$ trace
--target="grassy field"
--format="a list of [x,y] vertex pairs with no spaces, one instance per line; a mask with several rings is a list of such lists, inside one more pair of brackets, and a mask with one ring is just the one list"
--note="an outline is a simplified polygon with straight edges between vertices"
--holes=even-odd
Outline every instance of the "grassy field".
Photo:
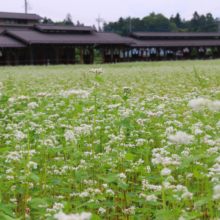
[[[149,220],[220,219],[220,101],[220,60],[202,61],[135,63],[85,66],[81,65],[70,66],[20,67],[0,67],[0,209],[0,220],[22,219],[95,220],[103,219],[110,220]],[[102,67],[105,73],[94,73],[89,70]]]

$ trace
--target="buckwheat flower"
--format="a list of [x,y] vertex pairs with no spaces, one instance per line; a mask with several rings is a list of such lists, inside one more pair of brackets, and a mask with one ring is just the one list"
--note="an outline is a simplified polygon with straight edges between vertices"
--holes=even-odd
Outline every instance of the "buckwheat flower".
[[77,144],[77,140],[76,140],[74,132],[71,130],[67,130],[64,135],[67,142],[68,140],[72,141],[75,141],[76,145]]
[[184,192],[186,193],[182,194],[181,198],[186,199],[192,199],[193,193],[188,192]]
[[105,209],[101,207],[100,207],[98,211],[98,213],[103,214],[106,212],[106,209]]
[[107,191],[106,189],[106,193],[112,196],[116,195],[115,194],[113,190],[112,189],[108,189]]
[[14,98],[10,98],[7,100],[11,103],[14,103],[16,99]]
[[103,187],[106,188],[109,186],[106,184],[102,184]]
[[3,87],[3,83],[1,81],[0,83],[0,89],[4,88]]
[[153,194],[151,195],[146,196],[146,201],[155,201],[156,202],[157,201],[157,197]]
[[39,106],[36,102],[32,102],[28,104],[28,108],[30,109],[34,109],[39,107]]
[[132,91],[134,89],[131,87],[122,87],[122,90],[127,91]]
[[37,169],[37,163],[30,161],[27,165],[27,166],[29,169],[34,168],[32,169]]
[[178,144],[183,144],[187,145],[191,143],[193,140],[194,142],[194,137],[193,135],[189,135],[186,133],[182,131],[177,131],[175,135],[169,135],[168,137],[170,141]]
[[193,110],[197,111],[201,111],[205,109],[204,108],[210,105],[211,101],[212,100],[202,98],[199,98],[191,100],[188,104],[190,108],[191,107]]
[[181,218],[180,216],[178,220],[185,220],[185,218],[181,216]]
[[53,206],[53,210],[61,210],[65,207],[64,206],[62,203],[57,203],[55,202]]
[[220,185],[218,185],[214,186],[213,190],[214,188],[214,192],[213,199],[215,200],[220,199]]
[[126,175],[123,173],[116,175],[119,176],[121,178],[126,178]]
[[163,168],[165,169],[161,170],[161,175],[165,176],[166,175],[170,175],[171,174],[171,170],[167,168]]
[[93,68],[88,71],[91,72],[99,74],[104,73],[103,69],[101,68],[97,69],[93,69]]
[[137,123],[141,126],[145,125],[143,123],[143,119],[139,118],[138,120],[137,118]]
[[54,219],[61,220],[67,220],[68,218],[68,217],[64,212],[63,213],[61,209],[59,212],[60,213],[55,214],[53,217]]
[[208,108],[212,111],[219,111],[220,109],[220,101],[219,100],[215,100],[215,101],[210,102]]

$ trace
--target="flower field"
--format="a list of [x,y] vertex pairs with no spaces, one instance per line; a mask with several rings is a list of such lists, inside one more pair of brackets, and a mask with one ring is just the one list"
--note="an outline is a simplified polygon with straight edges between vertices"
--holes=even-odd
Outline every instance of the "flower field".
[[36,67],[1,67],[0,72],[0,209],[0,220],[26,219],[91,220],[103,219],[108,220],[176,220],[193,219],[216,220],[220,218],[220,61],[207,61],[166,62],[156,63],[134,63],[107,65],[97,66],[58,66]]

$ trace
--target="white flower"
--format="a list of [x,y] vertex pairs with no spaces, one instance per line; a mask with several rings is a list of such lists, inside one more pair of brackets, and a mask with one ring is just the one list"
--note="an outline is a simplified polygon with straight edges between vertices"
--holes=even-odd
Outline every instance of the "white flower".
[[215,200],[220,199],[220,185],[218,185],[214,186],[213,190],[214,188],[214,192],[213,199]]
[[162,176],[166,175],[170,175],[171,174],[171,170],[167,168],[163,168],[165,169],[161,170],[161,175],[164,175]]
[[189,135],[186,133],[182,131],[177,131],[175,135],[169,135],[169,137],[168,137],[170,141],[178,144],[186,144],[186,145],[191,143],[194,139],[194,136],[193,135]]
[[76,140],[74,132],[71,130],[67,130],[64,135],[67,142],[68,140],[72,141],[75,141],[76,145],[77,144],[77,140]]
[[28,104],[28,108],[30,109],[34,109],[39,107],[39,106],[36,102],[32,102]]
[[1,81],[0,83],[0,89],[4,88],[3,87],[3,83]]
[[191,100],[188,104],[193,110],[197,111],[201,111],[211,103],[211,100],[202,98],[199,98]]
[[101,74],[99,73],[104,73],[103,69],[101,68],[99,69],[90,69],[89,72],[91,72]]
[[31,169],[29,168],[37,169],[37,163],[30,161],[27,165],[28,168]]
[[183,193],[181,197],[184,199],[192,199],[193,193],[187,192],[184,193],[184,195]]
[[116,175],[120,177],[122,178],[126,178],[126,175],[123,173]]
[[103,214],[106,212],[106,209],[105,209],[101,207],[100,207],[98,211],[98,213]]

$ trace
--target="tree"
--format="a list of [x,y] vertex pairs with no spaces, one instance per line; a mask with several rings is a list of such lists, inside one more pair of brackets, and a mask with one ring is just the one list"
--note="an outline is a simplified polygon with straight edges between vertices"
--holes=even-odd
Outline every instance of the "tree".
[[70,13],[68,13],[66,17],[66,19],[64,19],[65,26],[66,25],[74,25],[73,20],[72,22],[72,17]]
[[54,24],[54,22],[49,18],[45,17],[41,23],[44,24]]
[[84,26],[84,24],[79,22],[78,20],[76,26]]

